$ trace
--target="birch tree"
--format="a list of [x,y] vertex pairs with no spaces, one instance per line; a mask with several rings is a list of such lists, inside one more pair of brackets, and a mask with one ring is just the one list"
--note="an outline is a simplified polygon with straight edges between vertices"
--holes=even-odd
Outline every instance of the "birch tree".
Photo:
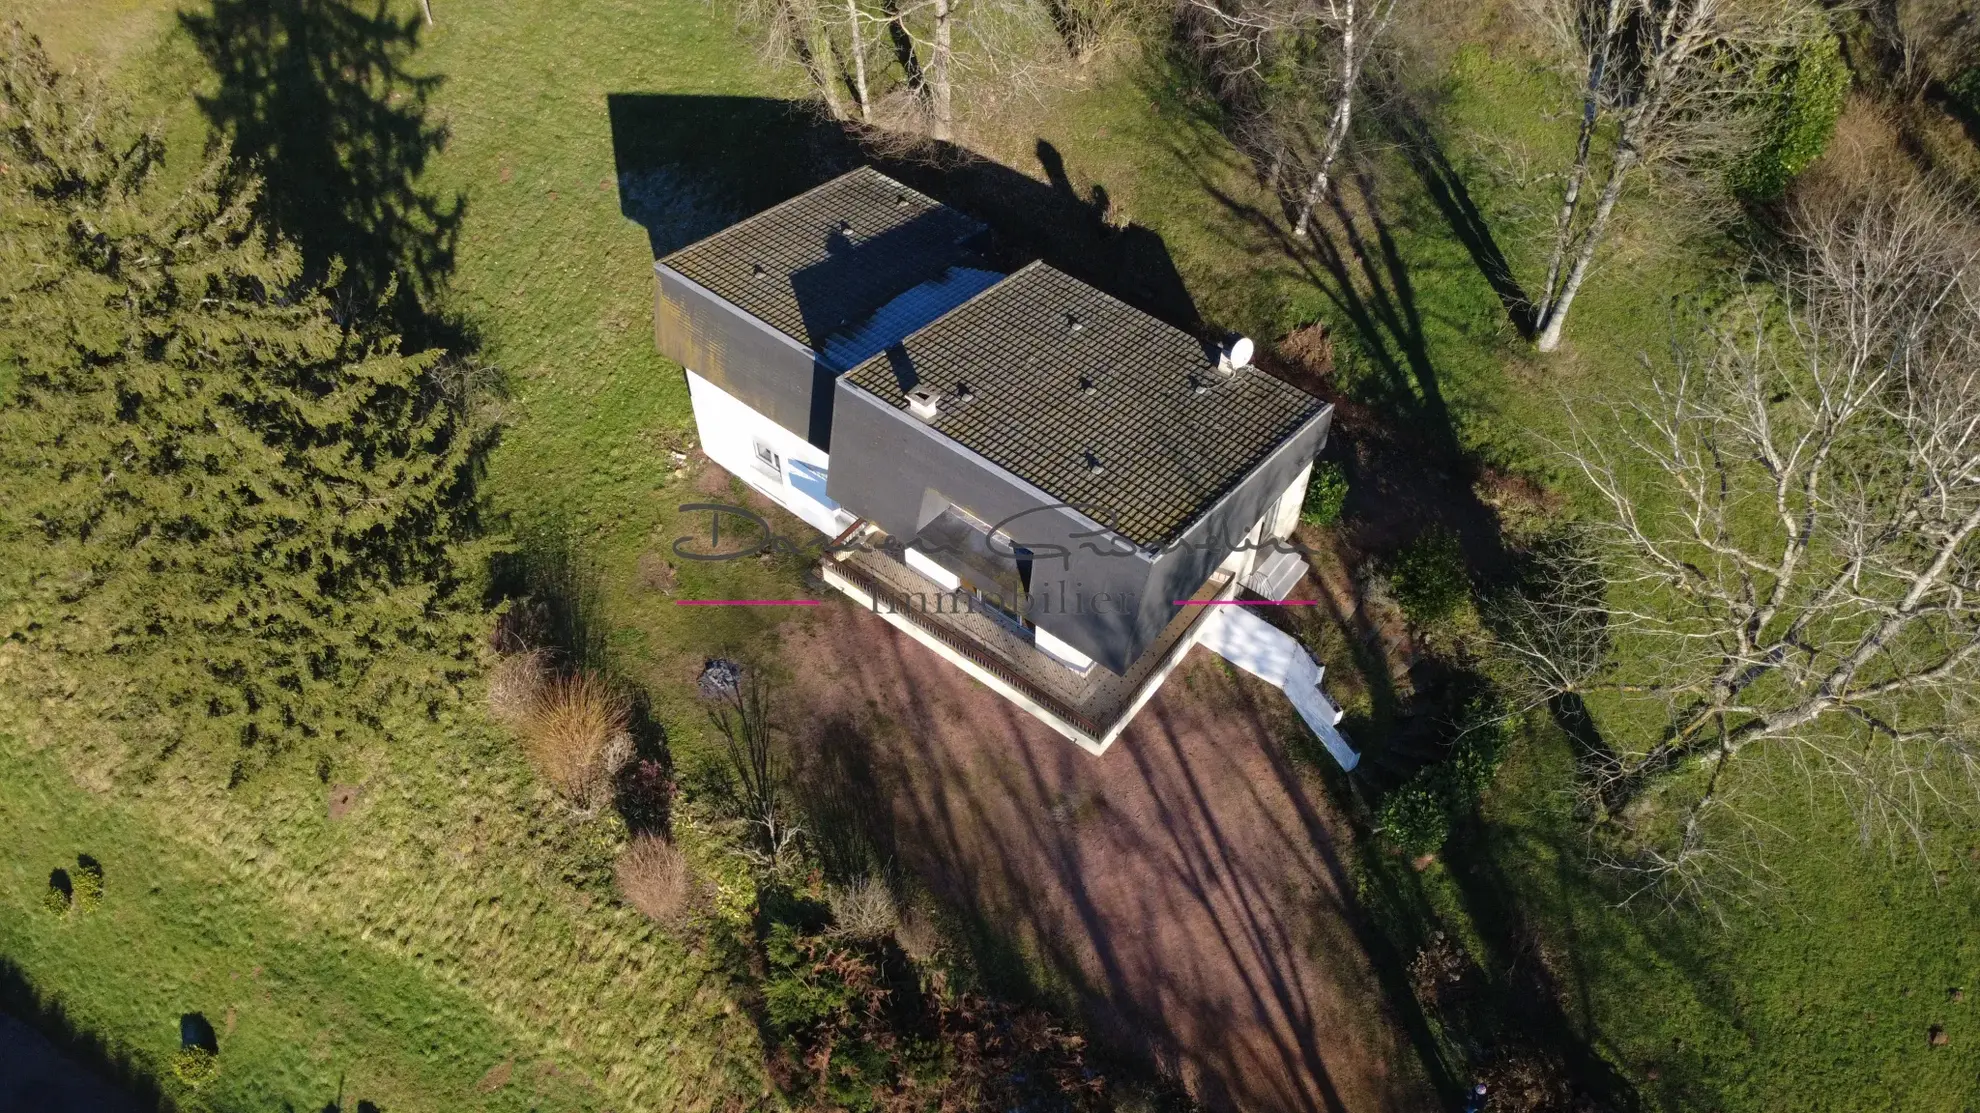
[[1530,0],[1529,9],[1578,70],[1581,91],[1578,135],[1553,230],[1546,275],[1533,315],[1537,346],[1544,353],[1558,349],[1569,312],[1592,269],[1626,184],[1638,173],[1705,170],[1749,146],[1758,108],[1751,77],[1824,26],[1818,0]]
[[[1612,723],[1659,721],[1663,728],[1640,738],[1621,726],[1593,780],[1600,805],[1622,816],[1668,787],[1681,803],[1647,857],[1654,872],[1692,878],[1716,853],[1706,835],[1740,779],[1781,765],[1838,783],[1856,810],[1864,834],[1927,844],[1936,817],[1980,803],[1980,738],[1972,714],[1980,666],[1980,252],[1980,237],[1949,201],[1920,186],[1874,196],[1830,215],[1799,214],[1792,230],[1793,257],[1777,269],[1778,298],[1750,296],[1694,351],[1679,351],[1642,400],[1615,407],[1598,426],[1581,420],[1569,458],[1606,510],[1589,560],[1555,562],[1557,590],[1510,602],[1498,616],[1517,670],[1535,701],[1575,695],[1623,709]],[[1647,701],[1655,715],[1627,711]]]
[[[1295,236],[1308,236],[1314,210],[1327,196],[1333,182],[1335,164],[1352,130],[1354,107],[1371,54],[1394,17],[1397,0],[1188,0],[1197,47],[1249,120],[1267,153],[1269,183],[1275,190],[1295,162],[1304,166],[1294,224]],[[1310,115],[1316,106],[1326,122],[1316,148],[1303,160],[1295,154],[1298,138],[1310,131]],[[1317,104],[1306,93],[1315,86],[1325,90]]]
[[[768,60],[800,66],[833,118],[925,133],[941,141],[955,138],[959,104],[966,81],[975,94],[1018,92],[1049,82],[1052,69],[1064,70],[1064,48],[1046,8],[1019,0],[887,0],[871,11],[859,0],[743,0],[737,10],[738,22],[758,35]],[[892,50],[869,46],[884,39]]]

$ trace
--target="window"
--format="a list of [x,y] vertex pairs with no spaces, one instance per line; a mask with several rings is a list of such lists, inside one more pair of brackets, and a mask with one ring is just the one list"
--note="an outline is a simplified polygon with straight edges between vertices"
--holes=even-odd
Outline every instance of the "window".
[[781,483],[783,478],[781,457],[775,450],[760,440],[752,440],[754,461],[758,468]]

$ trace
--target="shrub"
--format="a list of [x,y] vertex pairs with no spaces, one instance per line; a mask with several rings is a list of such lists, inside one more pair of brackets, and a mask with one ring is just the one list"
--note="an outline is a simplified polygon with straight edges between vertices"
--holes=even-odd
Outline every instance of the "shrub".
[[71,909],[73,902],[73,883],[67,871],[60,869],[51,871],[46,891],[43,895],[43,905],[49,911],[59,916],[66,916]]
[[1971,122],[1980,122],[1980,66],[1974,66],[1965,70],[1947,84],[1946,91],[1957,112]]
[[654,835],[641,835],[634,838],[615,864],[614,876],[622,897],[631,905],[656,923],[671,929],[679,929],[692,915],[696,880],[686,857],[672,844]]
[[546,656],[541,650],[513,654],[499,661],[490,673],[488,694],[489,712],[495,720],[517,730],[541,705],[550,677]]
[[1469,807],[1477,802],[1489,787],[1503,761],[1509,739],[1502,706],[1491,693],[1480,693],[1466,703],[1459,717],[1451,754],[1442,765],[1447,801],[1453,811]]
[[1304,524],[1323,527],[1331,526],[1339,521],[1348,492],[1348,482],[1344,468],[1339,463],[1323,462],[1315,465],[1305,496],[1300,518]]
[[1772,105],[1759,145],[1731,174],[1734,192],[1751,201],[1768,201],[1780,197],[1792,179],[1824,152],[1841,113],[1852,77],[1835,36],[1824,34],[1803,44],[1792,56],[1769,68],[1763,76]]
[[218,1073],[219,1063],[217,1054],[205,1047],[196,1045],[187,1045],[181,1047],[174,1058],[172,1066],[174,1076],[187,1087],[197,1089],[211,1081]]
[[1450,817],[1442,794],[1436,789],[1427,769],[1411,781],[1393,790],[1384,798],[1378,814],[1378,822],[1384,837],[1401,851],[1413,857],[1434,853],[1442,847],[1449,835]]
[[551,680],[544,687],[542,697],[521,721],[519,729],[542,775],[560,795],[577,807],[593,810],[607,801],[615,774],[630,756],[632,747],[627,728],[629,709],[627,700],[596,674],[584,672]]
[[629,830],[635,834],[659,834],[667,831],[670,824],[675,785],[664,762],[650,759],[629,761],[621,770],[618,777],[617,798],[618,808]]
[[71,876],[73,904],[78,912],[86,913],[94,910],[100,905],[104,890],[102,866],[93,858],[82,854],[77,860],[77,868]]
[[1461,548],[1455,535],[1441,529],[1433,529],[1420,537],[1395,557],[1390,566],[1389,575],[1394,595],[1407,617],[1418,626],[1427,626],[1449,619],[1469,594],[1469,584]]
[[894,935],[900,924],[899,910],[890,891],[880,880],[868,877],[859,879],[848,885],[834,887],[828,896],[833,917],[832,934],[839,937],[857,940],[879,940]]

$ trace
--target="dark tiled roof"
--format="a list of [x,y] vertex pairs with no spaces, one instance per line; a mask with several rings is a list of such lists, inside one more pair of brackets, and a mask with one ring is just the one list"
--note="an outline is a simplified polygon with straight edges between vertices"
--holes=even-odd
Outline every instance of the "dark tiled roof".
[[964,242],[984,230],[976,221],[867,167],[840,177],[665,257],[661,263],[809,347],[819,349],[827,336],[862,319],[904,291],[970,258]]
[[920,385],[943,392],[933,428],[1144,547],[1167,545],[1283,441],[1324,409],[1324,403],[1254,368],[1225,378],[1198,340],[1041,263],[1034,263],[848,373],[847,380],[906,410],[905,390]]

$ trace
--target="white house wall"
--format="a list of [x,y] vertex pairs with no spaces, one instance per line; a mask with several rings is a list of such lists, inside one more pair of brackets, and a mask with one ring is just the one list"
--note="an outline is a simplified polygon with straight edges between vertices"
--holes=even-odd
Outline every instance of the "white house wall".
[[[835,536],[855,519],[826,495],[829,454],[734,397],[690,369],[686,374],[702,449],[716,463],[820,532]],[[758,462],[756,451],[758,443],[771,450],[777,458],[775,473]]]

